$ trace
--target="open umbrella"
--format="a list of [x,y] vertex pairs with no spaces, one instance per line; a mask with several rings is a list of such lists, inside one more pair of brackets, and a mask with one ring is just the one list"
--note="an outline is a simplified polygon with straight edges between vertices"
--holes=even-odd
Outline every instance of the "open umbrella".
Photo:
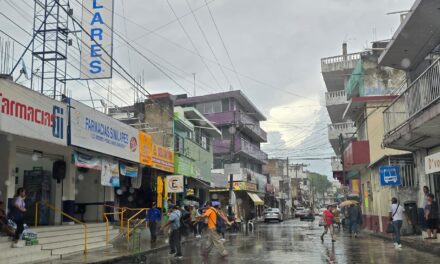
[[348,206],[352,204],[357,204],[358,202],[354,200],[347,200],[345,201],[340,203],[339,206],[341,207]]

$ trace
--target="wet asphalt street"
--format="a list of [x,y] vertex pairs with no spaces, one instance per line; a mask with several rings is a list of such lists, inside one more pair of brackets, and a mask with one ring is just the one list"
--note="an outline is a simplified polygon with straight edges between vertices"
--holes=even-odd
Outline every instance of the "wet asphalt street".
[[[144,263],[159,264],[180,263],[189,264],[212,263],[232,263],[243,264],[274,263],[367,263],[440,263],[439,257],[405,247],[400,250],[394,249],[392,243],[379,238],[374,238],[366,235],[351,239],[346,233],[335,230],[337,243],[332,244],[328,234],[323,244],[319,237],[323,230],[322,227],[318,227],[317,222],[311,227],[308,222],[301,222],[297,220],[290,220],[282,223],[259,224],[254,233],[247,235],[227,235],[227,240],[224,244],[229,252],[229,257],[221,258],[214,248],[208,256],[202,256],[200,248],[200,240],[193,242],[189,242],[183,245],[183,259],[178,260],[168,256],[168,251],[162,251],[151,255],[147,255]],[[117,263],[139,263],[138,259],[127,259]]]

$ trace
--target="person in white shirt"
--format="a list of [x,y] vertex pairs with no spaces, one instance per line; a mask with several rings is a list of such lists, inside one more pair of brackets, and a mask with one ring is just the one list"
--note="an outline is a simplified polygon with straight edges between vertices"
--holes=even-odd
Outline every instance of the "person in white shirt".
[[404,213],[405,211],[404,207],[400,205],[400,204],[397,199],[398,198],[393,197],[392,199],[392,203],[390,207],[389,213],[390,221],[392,221],[394,228],[393,241],[394,239],[394,246],[397,248],[401,248],[400,231],[402,226]]

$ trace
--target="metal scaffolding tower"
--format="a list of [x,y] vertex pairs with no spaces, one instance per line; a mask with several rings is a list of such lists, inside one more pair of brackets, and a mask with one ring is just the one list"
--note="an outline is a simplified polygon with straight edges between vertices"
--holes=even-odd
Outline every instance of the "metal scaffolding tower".
[[69,36],[68,22],[69,14],[64,11],[62,7],[69,11],[68,0],[34,0],[34,23],[33,28],[34,40],[32,44],[32,65],[31,88],[45,95],[54,99],[60,100],[63,94],[66,94],[67,51],[69,44]]

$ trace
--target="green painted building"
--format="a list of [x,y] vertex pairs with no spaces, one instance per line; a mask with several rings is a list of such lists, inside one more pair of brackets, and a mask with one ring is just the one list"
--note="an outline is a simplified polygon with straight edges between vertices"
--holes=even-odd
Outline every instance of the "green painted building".
[[221,132],[195,108],[191,107],[175,107],[174,114],[175,164],[175,174],[180,174],[185,176],[185,183],[186,189],[195,189],[195,195],[200,194],[200,189],[208,190],[211,182],[211,170],[213,167],[213,156],[212,139],[221,137]]

